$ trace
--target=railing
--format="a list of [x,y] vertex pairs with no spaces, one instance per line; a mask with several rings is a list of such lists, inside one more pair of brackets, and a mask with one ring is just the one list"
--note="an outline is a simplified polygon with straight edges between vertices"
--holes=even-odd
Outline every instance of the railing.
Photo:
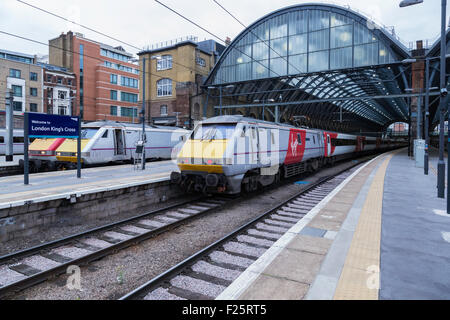
[[181,37],[173,40],[165,41],[146,46],[143,49],[148,51],[153,50],[164,48],[166,47],[170,47],[183,42],[190,41],[196,43],[198,42],[198,37],[192,36],[187,36],[185,37]]

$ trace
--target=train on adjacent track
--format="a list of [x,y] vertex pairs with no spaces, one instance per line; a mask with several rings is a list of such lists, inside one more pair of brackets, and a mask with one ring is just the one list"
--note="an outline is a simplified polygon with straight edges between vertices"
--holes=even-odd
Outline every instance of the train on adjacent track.
[[[24,142],[24,133],[22,129],[14,129],[13,132],[13,154],[23,154]],[[0,155],[5,155],[6,153],[6,129],[4,128],[0,128]]]
[[[81,161],[84,166],[96,166],[119,162],[133,162],[137,158],[136,151],[136,145],[142,138],[142,126],[138,125],[106,121],[83,124],[81,132]],[[47,139],[36,139],[29,146],[30,167],[32,172],[60,169],[72,169],[77,167],[77,139],[53,138]],[[178,152],[177,148],[187,139],[191,131],[179,128],[159,126],[146,126],[145,159],[171,159],[174,153]]]
[[181,149],[177,157],[177,162],[180,172],[171,172],[171,182],[180,186],[187,192],[193,192],[235,194],[255,191],[262,187],[268,186],[284,178],[288,178],[302,173],[315,171],[326,164],[332,164],[336,161],[400,147],[404,144],[387,138],[363,136],[298,127],[237,116],[218,116],[198,123],[190,137]]

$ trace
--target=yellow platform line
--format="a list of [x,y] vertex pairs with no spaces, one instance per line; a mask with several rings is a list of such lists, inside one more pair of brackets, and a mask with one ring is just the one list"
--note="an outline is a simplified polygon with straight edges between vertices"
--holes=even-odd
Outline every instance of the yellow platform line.
[[334,297],[335,300],[378,300],[379,294],[380,251],[381,235],[381,223],[385,174],[389,163],[394,154],[391,154],[383,161],[374,178],[371,185],[365,202],[359,218],[357,227],[353,237]]

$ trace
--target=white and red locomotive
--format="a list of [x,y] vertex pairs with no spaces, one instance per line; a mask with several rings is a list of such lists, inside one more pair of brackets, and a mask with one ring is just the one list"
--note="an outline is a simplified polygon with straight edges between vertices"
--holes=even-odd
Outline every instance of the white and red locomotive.
[[179,185],[189,192],[221,193],[232,194],[240,193],[242,189],[248,192],[257,190],[261,186],[267,186],[281,179],[316,170],[326,164],[331,164],[338,160],[359,156],[371,152],[378,152],[399,146],[386,139],[331,132],[315,129],[300,128],[285,124],[281,124],[237,116],[218,116],[198,123],[189,139],[183,146],[177,156],[177,162],[180,172],[172,172],[171,181]]

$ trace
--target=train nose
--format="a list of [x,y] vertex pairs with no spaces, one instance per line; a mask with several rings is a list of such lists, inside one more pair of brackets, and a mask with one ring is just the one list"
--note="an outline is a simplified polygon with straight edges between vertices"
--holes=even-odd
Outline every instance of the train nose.
[[206,180],[206,186],[209,187],[216,187],[218,185],[219,181],[219,177],[215,174],[208,174],[206,177],[205,182]]

